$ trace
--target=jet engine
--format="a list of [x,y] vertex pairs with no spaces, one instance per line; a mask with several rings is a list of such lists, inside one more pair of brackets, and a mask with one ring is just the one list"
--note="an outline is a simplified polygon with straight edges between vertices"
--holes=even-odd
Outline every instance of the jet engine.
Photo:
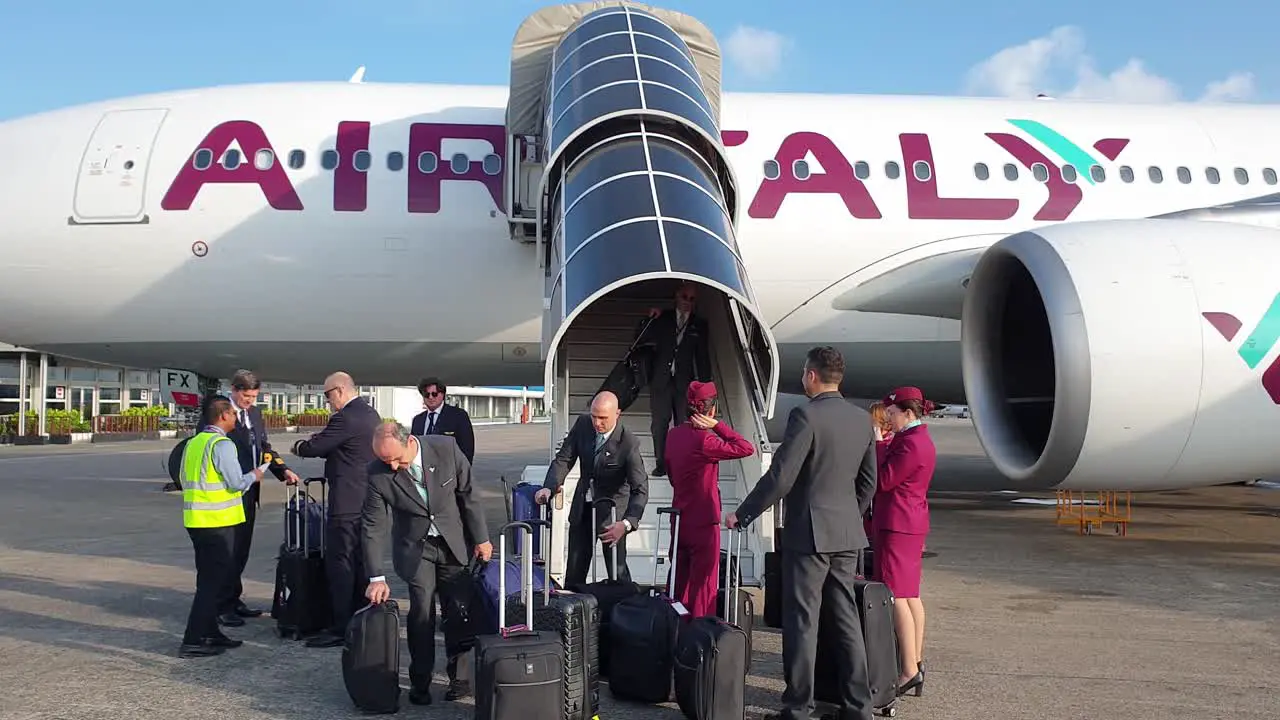
[[1280,358],[1274,352],[1280,326],[1280,230],[1225,222],[1152,219],[1058,224],[1005,237],[983,253],[969,280],[962,315],[963,380],[979,439],[996,467],[1017,488],[1158,490],[1264,477],[1280,472]]

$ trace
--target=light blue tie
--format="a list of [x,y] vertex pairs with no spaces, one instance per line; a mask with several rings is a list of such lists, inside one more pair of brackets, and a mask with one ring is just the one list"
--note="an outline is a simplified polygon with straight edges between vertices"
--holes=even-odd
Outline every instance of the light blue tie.
[[[426,488],[422,476],[423,474],[421,466],[416,464],[412,464],[408,466],[407,470],[411,477],[414,481],[414,485],[430,513],[430,504]],[[439,533],[433,522],[427,534],[430,537],[438,537]]]

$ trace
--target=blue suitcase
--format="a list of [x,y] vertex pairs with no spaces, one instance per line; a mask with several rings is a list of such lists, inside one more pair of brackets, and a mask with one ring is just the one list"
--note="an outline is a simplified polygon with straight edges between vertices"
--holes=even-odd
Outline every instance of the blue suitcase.
[[[521,482],[511,486],[503,475],[500,480],[504,486],[508,520],[509,523],[522,522],[532,524],[533,530],[534,562],[544,562],[542,536],[543,526],[537,522],[541,519],[540,510],[534,498],[541,486],[533,483]],[[518,540],[515,536],[517,531],[512,531],[509,541],[519,548]]]

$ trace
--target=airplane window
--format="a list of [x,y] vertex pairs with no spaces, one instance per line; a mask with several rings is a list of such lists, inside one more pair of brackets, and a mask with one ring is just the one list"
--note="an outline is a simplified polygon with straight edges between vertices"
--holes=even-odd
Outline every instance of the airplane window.
[[1060,174],[1064,181],[1070,183],[1075,183],[1079,177],[1075,166],[1068,164],[1061,167]]
[[974,165],[974,173],[976,178],[983,181],[987,180],[989,177],[989,170],[986,164],[979,162]]
[[1150,182],[1158,184],[1163,182],[1163,175],[1161,169],[1156,166],[1150,166],[1148,171]]
[[865,180],[869,178],[870,173],[869,164],[865,161],[857,161],[854,166],[855,177],[861,180]]
[[898,163],[891,161],[885,163],[885,170],[886,176],[890,179],[898,179],[900,172]]
[[1019,176],[1018,168],[1012,164],[1005,164],[1003,167],[1003,173],[1007,181],[1016,181]]
[[233,170],[239,167],[241,163],[241,154],[239,150],[233,149],[228,149],[224,154],[222,164],[225,169]]
[[256,168],[261,171],[269,170],[274,164],[274,151],[265,148],[259,150],[255,153],[254,164]]
[[1126,165],[1127,166],[1121,166],[1120,171],[1120,176],[1123,182],[1128,183],[1132,183],[1135,178],[1132,168]]
[[456,153],[451,157],[450,164],[450,168],[454,174],[461,175],[466,173],[470,166],[470,162],[467,155],[463,153]]
[[502,162],[500,157],[496,154],[491,153],[484,156],[482,163],[482,168],[485,173],[492,176],[500,173],[502,169]]
[[1045,164],[1037,162],[1032,164],[1031,169],[1035,180],[1042,183],[1047,182],[1049,175],[1048,169]]
[[1269,185],[1277,185],[1277,174],[1275,170],[1271,168],[1264,168],[1262,172],[1264,181]]
[[321,165],[324,170],[332,170],[338,166],[339,162],[339,155],[337,151],[332,149],[323,151],[321,158]]
[[792,169],[793,177],[798,180],[807,180],[810,176],[810,170],[806,161],[801,159],[793,161]]
[[1248,172],[1243,168],[1238,167],[1234,169],[1234,176],[1238,184],[1244,185],[1249,182]]
[[400,152],[392,152],[387,155],[387,169],[394,172],[398,172],[402,170],[404,166],[404,155]]
[[764,172],[764,177],[769,180],[777,180],[780,176],[780,167],[778,162],[772,158],[764,162],[763,170]]
[[212,165],[213,159],[213,155],[212,151],[206,148],[201,148],[194,154],[193,161],[193,167],[198,170],[206,170]]
[[1105,182],[1106,178],[1105,170],[1102,166],[1094,164],[1090,168],[1090,176],[1095,183],[1100,183]]
[[1211,184],[1218,184],[1220,181],[1220,176],[1217,169],[1213,167],[1208,167],[1205,172],[1207,181]]
[[301,169],[305,164],[306,155],[305,151],[296,149],[291,151],[288,157],[288,164],[291,169]]
[[1186,167],[1180,167],[1177,168],[1176,173],[1179,181],[1184,184],[1189,184],[1192,178],[1190,170]]
[[353,167],[360,172],[366,172],[370,169],[372,161],[371,154],[368,150],[359,150],[354,153],[353,158]]
[[931,169],[928,163],[924,161],[917,161],[913,163],[913,173],[916,179],[922,182],[927,182],[931,176]]
[[417,163],[419,171],[425,174],[431,174],[436,172],[438,168],[438,159],[435,153],[428,151],[419,154]]

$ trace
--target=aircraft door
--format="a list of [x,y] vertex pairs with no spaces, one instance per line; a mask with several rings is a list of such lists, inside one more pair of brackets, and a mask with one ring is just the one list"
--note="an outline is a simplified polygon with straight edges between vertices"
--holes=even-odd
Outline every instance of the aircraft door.
[[168,111],[162,108],[109,111],[104,113],[87,144],[77,176],[72,222],[79,224],[118,223],[138,223],[147,221],[144,206],[148,165],[155,140]]

